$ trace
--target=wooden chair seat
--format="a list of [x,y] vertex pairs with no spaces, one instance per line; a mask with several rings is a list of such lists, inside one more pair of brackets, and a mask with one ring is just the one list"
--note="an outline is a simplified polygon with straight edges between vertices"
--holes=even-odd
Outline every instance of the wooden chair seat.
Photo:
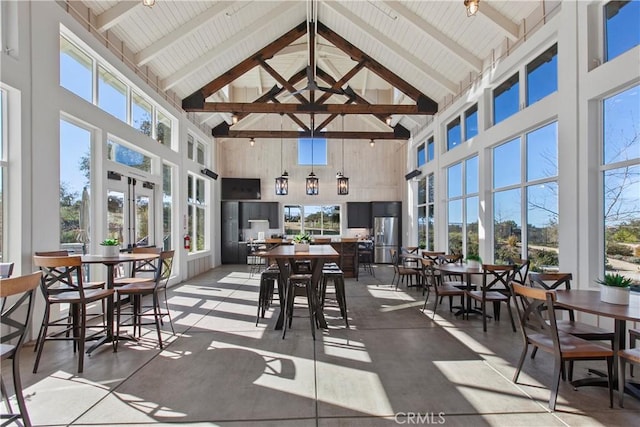
[[68,303],[72,304],[77,303],[84,303],[96,301],[106,298],[115,293],[113,289],[107,289],[99,290],[95,290],[88,290],[84,292],[84,298],[82,298],[79,292],[73,291],[65,292],[50,296],[49,301],[52,303]]
[[626,362],[630,362],[633,364],[629,368],[633,368],[634,364],[640,364],[640,348],[632,348],[628,349],[623,349],[618,351],[619,360],[618,369],[618,384],[619,406],[623,408],[624,399],[626,378],[625,373],[625,368]]
[[[484,301],[508,301],[509,297],[502,293],[497,291],[489,291],[484,294]],[[472,291],[474,290],[468,292],[469,297],[475,300],[482,301],[483,297],[483,291]]]
[[117,289],[118,294],[147,293],[154,290],[155,284],[153,281],[142,282],[132,283],[122,286]]
[[630,348],[632,349],[627,349],[621,350],[618,352],[618,356],[627,359],[627,360],[637,364],[640,364],[640,348]]
[[[613,357],[613,349],[568,334],[559,333],[560,343],[560,349],[563,357],[570,358],[586,358],[590,357],[599,358]],[[544,351],[553,354],[555,350],[553,340],[550,335],[544,334],[528,334],[529,342]]]
[[136,283],[145,283],[151,281],[153,281],[153,277],[130,277],[126,278],[119,278],[114,280],[114,286],[117,287],[125,286],[126,285]]

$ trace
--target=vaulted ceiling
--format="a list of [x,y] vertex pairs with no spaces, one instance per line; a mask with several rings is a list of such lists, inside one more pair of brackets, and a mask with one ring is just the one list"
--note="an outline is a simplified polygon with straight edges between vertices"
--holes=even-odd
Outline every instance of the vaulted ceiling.
[[[83,4],[91,9],[98,31],[114,34],[134,55],[135,66],[148,66],[158,78],[159,89],[176,92],[186,110],[194,111],[197,122],[214,128],[214,134],[226,137],[275,137],[280,130],[264,129],[264,114],[287,114],[287,137],[307,136],[312,128],[334,131],[334,137],[390,139],[407,139],[410,130],[425,124],[431,114],[463,93],[487,71],[504,52],[515,48],[528,29],[539,23],[544,13],[545,1],[501,1],[481,0],[478,15],[468,18],[462,0],[444,1],[345,1],[323,0],[247,1],[183,1],[157,0],[152,8],[143,6],[140,1],[101,1],[83,0]],[[336,117],[342,114],[355,115],[360,119],[355,129],[342,129]]]

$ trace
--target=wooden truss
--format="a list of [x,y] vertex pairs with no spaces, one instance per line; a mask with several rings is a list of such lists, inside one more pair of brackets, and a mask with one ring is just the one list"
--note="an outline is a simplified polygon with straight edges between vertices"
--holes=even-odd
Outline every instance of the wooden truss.
[[[323,24],[318,22],[317,27],[318,34],[349,56],[357,64],[338,80],[315,64],[314,43],[310,43],[309,52],[310,59],[309,66],[286,79],[270,66],[266,61],[304,35],[309,31],[310,41],[315,37],[313,26],[303,22],[279,38],[182,100],[182,108],[187,112],[233,113],[238,121],[253,113],[270,114],[287,114],[303,131],[247,130],[232,130],[230,125],[224,122],[214,128],[212,132],[213,136],[231,138],[298,138],[316,135],[338,116],[348,114],[371,115],[384,122],[392,115],[434,115],[438,110],[438,104]],[[257,66],[261,67],[278,82],[266,93],[249,103],[227,102],[209,102],[205,99]],[[376,74],[415,102],[415,104],[372,104],[352,90],[348,83],[363,67]],[[325,138],[359,139],[408,139],[411,133],[400,124],[396,124],[390,132],[353,131],[321,132]],[[329,116],[312,130],[309,125],[295,114],[323,114]],[[305,79],[317,89],[308,91],[307,97],[294,86]],[[282,103],[276,97],[287,90],[299,103]],[[342,103],[324,103],[335,94],[346,97],[346,101]],[[310,74],[321,80],[329,87],[318,88],[315,81],[311,82]],[[316,90],[323,91],[321,95],[316,99]],[[315,69],[315,73],[310,73],[310,69]]]

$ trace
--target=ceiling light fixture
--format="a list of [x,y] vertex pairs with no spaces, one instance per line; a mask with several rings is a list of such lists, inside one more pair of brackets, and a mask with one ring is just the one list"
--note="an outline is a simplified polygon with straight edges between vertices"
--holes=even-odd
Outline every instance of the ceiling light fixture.
[[255,140],[254,138],[250,138],[249,142],[251,147],[253,147],[255,144]]
[[287,171],[283,167],[283,139],[282,135],[283,127],[283,113],[280,113],[281,117],[280,130],[280,155],[281,165],[280,169],[283,170],[281,176],[275,178],[275,191],[276,195],[288,195],[288,175]]
[[480,0],[464,0],[464,5],[466,9],[468,17],[473,16],[475,16],[479,9],[479,4]]
[[370,141],[370,147],[375,147],[375,141],[376,140],[372,139]]
[[311,161],[312,169],[309,175],[306,179],[306,195],[318,195],[319,191],[319,180],[314,173],[313,169],[314,163],[314,129],[315,125],[314,120],[314,116],[312,113],[311,118]]
[[[344,136],[341,141],[342,153],[342,171],[338,171],[336,176],[337,180],[337,195],[348,195],[349,191],[349,178],[344,176]],[[342,114],[342,130],[344,133],[344,114]]]
[[142,0],[142,4],[145,6],[150,7],[154,6],[156,2],[156,0]]
[[232,118],[232,125],[233,125],[237,124],[238,120],[238,117],[236,113],[232,113],[231,120]]

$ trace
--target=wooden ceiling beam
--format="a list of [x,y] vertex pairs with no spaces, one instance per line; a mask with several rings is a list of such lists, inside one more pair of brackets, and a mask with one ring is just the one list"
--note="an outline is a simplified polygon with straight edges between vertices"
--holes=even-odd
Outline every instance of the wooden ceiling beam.
[[[341,89],[343,85],[349,81],[361,70],[366,66],[366,61],[362,61],[357,63],[353,68],[342,77],[338,80],[331,84],[331,89]],[[324,93],[317,101],[318,104],[322,104],[327,100],[334,94],[331,93]]]
[[342,50],[356,62],[366,61],[366,67],[393,86],[407,95],[419,104],[428,105],[437,112],[437,103],[388,69],[355,46],[320,22],[318,22],[318,34],[337,47]]
[[286,89],[297,99],[304,104],[308,104],[309,102],[305,97],[298,93],[296,88],[291,84],[261,58],[259,58],[258,62],[262,67],[268,73],[282,86]]
[[[212,135],[217,138],[232,138],[230,139],[242,138],[247,139],[252,138],[275,139],[288,139],[311,138],[311,131],[305,131],[301,132],[297,131],[263,130],[231,130],[223,123],[212,130]],[[411,135],[405,134],[401,135],[396,132],[348,131],[328,131],[326,132],[314,133],[314,137],[331,139],[378,140],[408,140]]]
[[268,60],[285,47],[289,45],[306,33],[306,22],[303,22],[271,43],[255,53],[250,57],[246,59],[193,93],[183,100],[183,110],[185,105],[197,105],[203,103],[205,99],[225,86],[229,84],[253,68],[259,65],[258,59]]
[[388,116],[394,114],[409,115],[433,115],[436,111],[426,109],[422,109],[419,105],[377,104],[304,104],[282,103],[259,103],[205,102],[202,108],[189,107],[184,110],[191,112],[225,112],[279,114],[281,113],[306,114],[368,114]]

